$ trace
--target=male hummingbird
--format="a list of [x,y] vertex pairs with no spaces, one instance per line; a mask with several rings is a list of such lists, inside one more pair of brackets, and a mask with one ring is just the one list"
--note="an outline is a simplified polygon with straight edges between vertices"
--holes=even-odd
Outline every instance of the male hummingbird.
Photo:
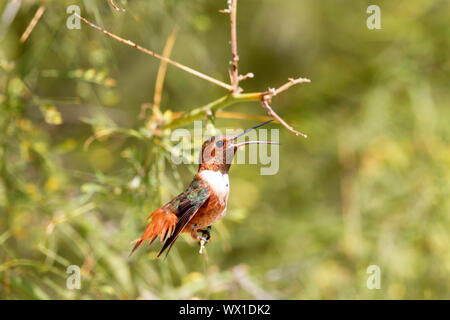
[[237,143],[237,139],[251,130],[256,129],[274,120],[269,120],[234,136],[227,136],[223,135],[215,136],[204,142],[200,155],[200,162],[198,171],[187,189],[169,202],[151,213],[147,219],[151,219],[141,237],[136,240],[130,255],[143,243],[149,239],[149,247],[159,235],[161,242],[165,242],[157,257],[159,257],[166,249],[170,249],[181,233],[189,232],[192,237],[202,245],[207,243],[210,238],[210,230],[213,223],[224,217],[226,211],[229,192],[229,182],[228,173],[235,154],[238,148],[249,144],[277,144],[266,141],[248,141]]

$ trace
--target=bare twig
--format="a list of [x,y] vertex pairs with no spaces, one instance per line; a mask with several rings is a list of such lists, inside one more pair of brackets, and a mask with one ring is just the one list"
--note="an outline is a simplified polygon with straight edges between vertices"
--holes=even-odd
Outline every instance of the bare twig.
[[269,89],[268,93],[265,95],[270,98],[278,94],[287,90],[291,87],[297,84],[305,83],[309,83],[311,82],[309,79],[305,78],[296,78],[298,79],[288,78],[289,82],[288,82],[277,89]]
[[79,18],[84,22],[93,28],[104,33],[112,38],[129,46],[133,47],[142,52],[149,55],[157,58],[170,64],[191,74],[197,77],[205,80],[231,91],[233,90],[233,87],[221,81],[181,64],[163,56],[152,51],[142,47],[129,40],[126,40],[98,26],[94,24],[85,18],[75,14]]
[[248,73],[244,75],[239,75],[239,81],[245,80],[249,78],[253,78],[254,76],[254,74],[250,72],[251,73]]
[[25,30],[20,39],[20,42],[23,43],[27,40],[29,36],[41,18],[46,9],[47,1],[48,0],[43,0],[43,2],[39,8],[37,10],[34,16]]
[[275,112],[270,106],[268,102],[264,100],[264,101],[261,102],[263,106],[271,116],[272,116],[278,121],[287,129],[293,133],[298,136],[299,135],[304,136],[302,137],[307,138],[307,135],[302,133],[295,130],[289,125],[277,114]]
[[122,8],[121,8],[114,3],[114,0],[109,0],[109,1],[111,5],[111,7],[112,5],[114,9],[121,12],[125,12],[126,10]]
[[233,87],[233,92],[239,92],[239,77],[238,64],[239,60],[237,44],[237,28],[236,24],[237,6],[237,0],[231,0],[231,3],[229,3],[230,18],[231,34],[231,40],[232,60],[231,83]]
[[297,131],[292,127],[285,122],[271,107],[269,103],[271,102],[272,97],[287,90],[291,87],[297,84],[305,83],[309,83],[311,81],[306,78],[296,78],[298,79],[289,78],[289,82],[288,82],[281,86],[277,89],[271,88],[266,92],[262,94],[261,98],[261,102],[262,106],[266,109],[268,113],[272,116],[279,122],[287,129],[298,136],[300,135],[307,139],[307,135]]

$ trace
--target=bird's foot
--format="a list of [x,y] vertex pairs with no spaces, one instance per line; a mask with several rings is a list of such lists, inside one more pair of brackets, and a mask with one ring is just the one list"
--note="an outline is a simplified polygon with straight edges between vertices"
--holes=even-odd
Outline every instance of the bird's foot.
[[201,229],[199,230],[202,234],[202,235],[204,238],[206,234],[206,241],[209,241],[211,237],[210,230],[211,230],[211,226],[209,226],[205,229]]

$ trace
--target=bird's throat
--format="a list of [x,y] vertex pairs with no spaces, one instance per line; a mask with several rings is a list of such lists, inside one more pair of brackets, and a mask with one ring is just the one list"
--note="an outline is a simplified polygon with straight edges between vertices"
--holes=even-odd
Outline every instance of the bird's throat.
[[229,178],[227,173],[222,173],[221,171],[207,170],[203,170],[199,172],[199,177],[208,184],[213,192],[219,197],[224,199],[228,199],[229,189]]

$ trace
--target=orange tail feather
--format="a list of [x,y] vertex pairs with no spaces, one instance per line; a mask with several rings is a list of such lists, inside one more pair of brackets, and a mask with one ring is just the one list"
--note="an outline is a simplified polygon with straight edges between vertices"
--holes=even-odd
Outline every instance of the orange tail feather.
[[150,238],[149,247],[155,239],[159,236],[162,243],[166,237],[170,237],[175,229],[175,226],[178,220],[177,216],[173,213],[167,210],[159,208],[152,213],[148,218],[149,220],[151,217],[151,221],[148,224],[143,234],[139,239],[135,240],[135,244],[130,254],[130,255],[142,244]]

